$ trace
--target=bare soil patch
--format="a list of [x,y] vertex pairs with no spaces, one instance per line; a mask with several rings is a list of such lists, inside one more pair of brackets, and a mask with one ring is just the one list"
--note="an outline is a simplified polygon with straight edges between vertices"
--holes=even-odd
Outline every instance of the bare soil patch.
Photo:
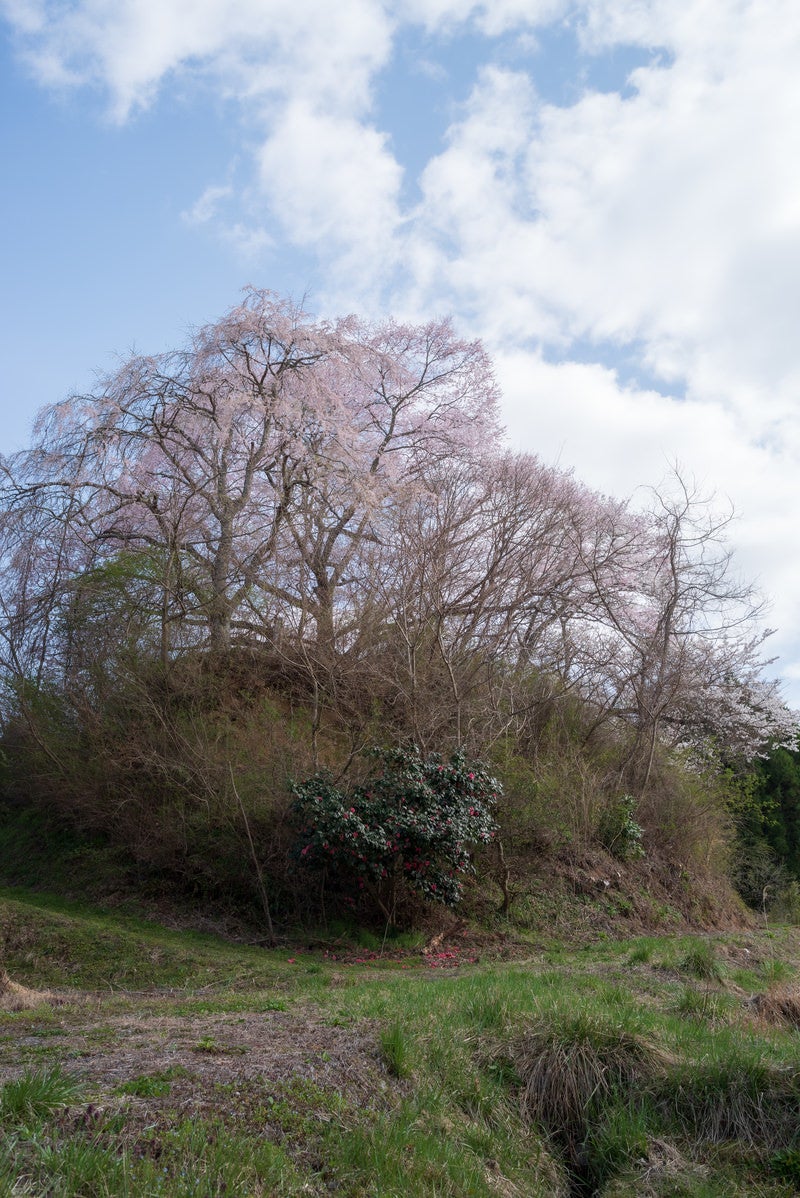
[[[354,1106],[372,1105],[397,1084],[390,1081],[382,1062],[376,1026],[364,1022],[352,1027],[333,1027],[323,1021],[308,1006],[292,1011],[244,1012],[182,1016],[171,1013],[113,1015],[76,1021],[73,1016],[58,1027],[45,1027],[48,1061],[59,1060],[63,1067],[85,1079],[89,1087],[108,1094],[132,1079],[168,1073],[172,1077],[171,1098],[199,1102],[201,1093],[221,1085],[257,1083],[281,1089],[290,1080],[302,1079],[338,1093]],[[0,1055],[0,1084],[31,1065],[31,1055],[42,1054],[43,1029],[33,1025],[29,1029],[17,1026],[13,1050]]]

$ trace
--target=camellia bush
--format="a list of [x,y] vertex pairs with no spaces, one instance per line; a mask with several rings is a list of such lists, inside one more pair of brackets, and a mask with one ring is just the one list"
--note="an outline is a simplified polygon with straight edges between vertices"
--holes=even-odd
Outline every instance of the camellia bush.
[[454,907],[462,897],[464,877],[473,871],[470,850],[475,844],[491,842],[496,832],[492,811],[501,787],[480,763],[469,764],[461,750],[445,762],[437,754],[424,761],[417,749],[375,750],[379,767],[368,783],[341,791],[325,773],[293,786],[293,816],[300,829],[294,855],[306,867],[320,871],[353,903],[361,894],[373,898],[386,918],[394,922],[398,897],[405,886],[425,898]]

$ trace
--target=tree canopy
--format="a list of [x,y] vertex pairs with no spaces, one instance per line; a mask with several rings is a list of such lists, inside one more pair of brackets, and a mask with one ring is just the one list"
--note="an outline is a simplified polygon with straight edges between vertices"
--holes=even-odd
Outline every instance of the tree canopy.
[[[345,318],[324,322],[271,292],[250,289],[241,303],[171,354],[131,357],[88,394],[71,396],[40,413],[30,448],[0,462],[0,655],[3,743],[22,760],[27,745],[37,762],[19,768],[28,785],[77,794],[95,769],[93,809],[120,813],[178,795],[184,844],[196,815],[236,793],[230,757],[254,761],[254,729],[217,699],[217,725],[203,724],[203,687],[236,677],[236,654],[262,662],[237,684],[240,693],[257,694],[267,666],[287,702],[302,704],[310,743],[309,772],[326,766],[323,732],[346,770],[366,744],[415,744],[423,756],[464,751],[486,760],[510,743],[536,783],[547,728],[557,712],[579,748],[608,737],[600,788],[641,800],[652,786],[654,763],[665,752],[694,769],[796,744],[797,721],[766,674],[760,601],[733,571],[727,536],[731,515],[675,470],[659,488],[624,501],[597,494],[568,473],[509,447],[499,424],[499,398],[490,360],[479,342],[461,339],[445,319],[416,325]],[[195,695],[178,699],[193,664]]]

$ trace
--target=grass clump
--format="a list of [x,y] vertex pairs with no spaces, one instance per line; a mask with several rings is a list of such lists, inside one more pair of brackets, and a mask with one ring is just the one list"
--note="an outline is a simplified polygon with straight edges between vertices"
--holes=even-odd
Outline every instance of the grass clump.
[[626,958],[626,964],[632,966],[643,964],[649,964],[653,958],[654,948],[654,944],[652,940],[646,939],[641,939],[631,949]]
[[684,1063],[672,1069],[664,1080],[657,1097],[658,1104],[665,1117],[679,1132],[701,1142],[719,1144],[735,1141],[750,1149],[775,1151],[793,1146],[800,1141],[798,1114],[800,1107],[800,1068],[777,1068],[732,1048],[724,1055],[704,1061]]
[[770,1171],[778,1178],[794,1185],[800,1194],[800,1146],[787,1150],[779,1151],[773,1154],[769,1162]]
[[404,1029],[400,1024],[395,1022],[382,1030],[380,1037],[380,1043],[383,1060],[387,1070],[392,1077],[399,1079],[407,1078],[411,1071],[411,1056],[408,1038]]
[[681,1017],[712,1025],[727,1022],[729,1014],[724,996],[709,990],[690,985],[685,988],[675,1004],[675,1011]]
[[516,1049],[515,1061],[520,1080],[522,1108],[527,1119],[541,1128],[560,1149],[575,1182],[575,1192],[593,1193],[602,1179],[643,1146],[644,1126],[635,1108],[639,1095],[665,1063],[661,1051],[634,1031],[597,1013],[556,1013],[531,1025]]
[[760,1019],[770,1025],[789,1028],[800,1029],[800,986],[796,985],[790,986],[779,985],[772,987],[765,992],[757,995],[751,1000],[752,1007]]
[[145,1098],[154,1098],[166,1096],[171,1091],[172,1079],[166,1072],[156,1074],[144,1075],[133,1078],[117,1087],[115,1093],[119,1094]]
[[714,946],[710,941],[697,939],[688,948],[679,962],[679,968],[685,973],[696,979],[717,982],[722,980],[722,970]]
[[30,1126],[61,1108],[66,1107],[79,1100],[82,1093],[82,1086],[75,1078],[62,1072],[59,1065],[41,1070],[28,1070],[17,1079],[5,1083],[0,1091],[0,1123]]

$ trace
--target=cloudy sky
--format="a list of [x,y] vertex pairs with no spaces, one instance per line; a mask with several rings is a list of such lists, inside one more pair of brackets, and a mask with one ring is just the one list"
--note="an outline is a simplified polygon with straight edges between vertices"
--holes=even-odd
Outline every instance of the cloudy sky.
[[0,453],[21,447],[38,407],[81,389],[133,348],[152,353],[181,343],[187,328],[221,316],[248,282],[303,298],[317,314],[389,312],[418,319],[450,312],[462,331],[482,337],[496,359],[510,439],[609,493],[622,494],[659,481],[675,460],[702,485],[731,498],[741,516],[734,530],[740,568],[772,596],[773,646],[793,704],[800,707],[800,553],[800,407],[800,3],[781,0],[316,0],[0,0],[3,169]]

